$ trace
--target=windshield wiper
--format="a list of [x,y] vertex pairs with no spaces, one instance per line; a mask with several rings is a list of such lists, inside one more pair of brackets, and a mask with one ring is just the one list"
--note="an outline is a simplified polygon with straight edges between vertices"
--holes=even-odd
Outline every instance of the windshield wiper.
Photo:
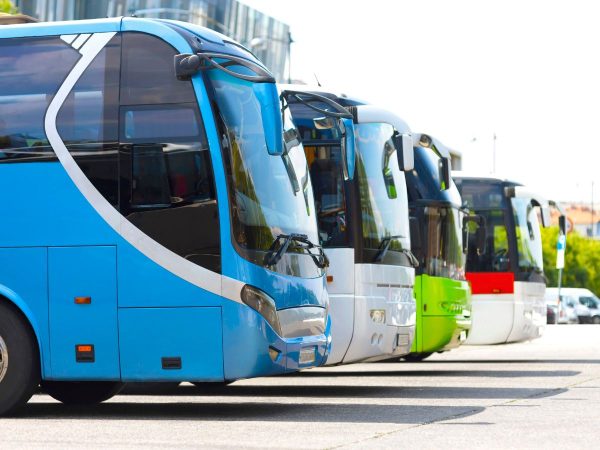
[[[392,240],[397,239],[404,237],[400,235],[392,235],[384,238],[381,243],[377,252],[374,257],[373,262],[381,262],[387,253],[391,244]],[[418,260],[410,250],[402,248],[398,251],[406,255],[412,267],[418,268],[419,264]]]
[[[292,242],[295,242],[299,248],[304,249],[312,259],[318,268],[323,269],[329,266],[329,261],[323,250],[320,246],[314,244],[309,240],[307,235],[303,234],[292,233],[290,234],[281,234],[276,237],[269,249],[263,261],[265,266],[271,266],[277,263],[288,249]],[[317,249],[318,254],[312,253],[311,249]]]

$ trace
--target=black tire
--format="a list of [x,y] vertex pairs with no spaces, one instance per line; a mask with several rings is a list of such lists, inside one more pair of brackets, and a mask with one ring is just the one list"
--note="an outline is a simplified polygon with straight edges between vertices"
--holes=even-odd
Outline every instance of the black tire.
[[41,384],[42,390],[55,399],[67,405],[91,405],[100,403],[109,399],[118,393],[123,387],[123,383],[119,382],[105,381],[87,381],[83,382],[59,381],[53,381],[43,380]]
[[600,316],[594,316],[592,319],[592,323],[595,324],[600,324]]
[[403,356],[403,359],[408,362],[421,362],[433,354],[430,352],[424,352],[422,353],[411,353],[407,355]]
[[2,361],[0,365],[0,416],[11,415],[23,407],[33,395],[39,383],[40,377],[40,363],[39,350],[35,336],[29,325],[15,307],[5,301],[0,300],[0,357]]

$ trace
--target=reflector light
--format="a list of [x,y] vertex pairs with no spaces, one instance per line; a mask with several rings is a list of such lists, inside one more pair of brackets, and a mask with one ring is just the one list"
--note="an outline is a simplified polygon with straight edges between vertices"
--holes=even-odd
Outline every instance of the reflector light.
[[326,278],[328,283],[329,283],[333,282],[333,278],[334,280],[333,276],[329,275],[328,274]]
[[91,304],[91,297],[87,296],[83,296],[85,297],[75,297],[74,300],[75,304]]
[[316,348],[313,346],[309,347],[303,348],[300,350],[299,359],[299,363],[302,364],[310,364],[315,362],[316,358]]
[[269,355],[273,362],[277,361],[278,357],[279,359],[280,351],[272,347],[269,347]]

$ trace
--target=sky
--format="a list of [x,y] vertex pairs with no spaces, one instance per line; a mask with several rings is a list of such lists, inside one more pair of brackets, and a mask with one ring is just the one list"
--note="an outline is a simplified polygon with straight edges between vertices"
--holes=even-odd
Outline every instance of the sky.
[[292,78],[314,83],[315,75],[323,87],[357,97],[393,111],[407,121],[413,131],[429,133],[463,154],[463,171],[490,174],[493,166],[494,134],[496,138],[496,174],[520,181],[547,198],[563,201],[591,202],[593,191],[596,202],[600,203],[600,144],[594,140],[600,123],[600,4],[593,1],[468,0],[241,0],[247,4],[290,25],[293,41],[291,55]]

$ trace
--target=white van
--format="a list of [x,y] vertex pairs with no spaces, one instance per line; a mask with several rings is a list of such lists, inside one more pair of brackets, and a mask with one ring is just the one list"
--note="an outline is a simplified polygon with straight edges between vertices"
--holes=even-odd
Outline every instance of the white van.
[[[589,290],[584,288],[561,288],[560,296],[561,306],[574,308],[579,323],[591,323],[600,324],[600,299],[593,293]],[[558,288],[547,288],[547,292],[550,291],[556,296],[558,295]]]

